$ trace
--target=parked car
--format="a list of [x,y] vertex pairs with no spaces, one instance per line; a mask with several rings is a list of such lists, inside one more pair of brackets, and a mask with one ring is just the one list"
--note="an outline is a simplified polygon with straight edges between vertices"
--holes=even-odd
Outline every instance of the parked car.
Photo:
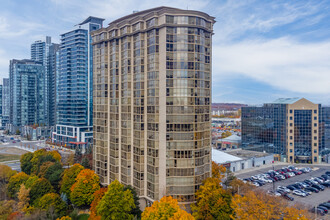
[[319,208],[314,207],[314,209],[313,207],[310,211],[313,213],[315,213],[316,210],[316,213],[322,216],[326,215],[325,214],[324,210]]
[[330,203],[321,203],[320,205],[324,206],[328,208],[330,208]]
[[326,171],[325,173],[326,175],[330,175],[330,171]]
[[283,194],[285,195],[282,195],[282,197],[288,200],[292,201],[295,199],[293,197],[287,194]]
[[330,183],[329,182],[325,182],[320,185],[322,185],[326,187],[330,187]]
[[307,187],[306,189],[311,191],[312,192],[318,193],[319,191],[319,190],[313,187]]
[[288,185],[290,186],[287,186],[287,188],[293,191],[293,190],[297,190],[297,188],[292,185]]
[[327,214],[329,209],[330,208],[328,208],[324,206],[320,205],[316,208],[319,208],[323,210],[324,210],[325,214]]
[[314,184],[311,186],[319,190],[323,191],[325,188],[324,186],[316,184]]
[[288,188],[283,186],[278,186],[277,189],[282,190],[289,193],[290,192],[292,191]]
[[307,195],[307,194],[299,190],[293,190],[293,194],[304,197],[308,196]]
[[310,195],[313,194],[311,193],[313,192],[307,189],[305,189],[301,191],[308,193],[306,194]]

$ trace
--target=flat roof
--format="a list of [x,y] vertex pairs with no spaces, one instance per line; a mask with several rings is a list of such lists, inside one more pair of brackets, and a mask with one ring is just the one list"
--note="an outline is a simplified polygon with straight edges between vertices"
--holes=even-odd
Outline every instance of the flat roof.
[[292,98],[279,98],[272,102],[270,103],[273,104],[292,104],[296,102],[301,99],[303,98],[298,97],[294,97]]
[[212,148],[212,161],[213,161],[220,164],[227,163],[231,162],[238,161],[242,160],[242,158],[234,156],[225,152]]
[[269,153],[260,152],[256,151],[245,150],[241,149],[234,149],[232,150],[227,150],[226,153],[231,154],[229,155],[240,157],[245,159],[254,157],[259,158],[257,157],[262,157],[270,155]]

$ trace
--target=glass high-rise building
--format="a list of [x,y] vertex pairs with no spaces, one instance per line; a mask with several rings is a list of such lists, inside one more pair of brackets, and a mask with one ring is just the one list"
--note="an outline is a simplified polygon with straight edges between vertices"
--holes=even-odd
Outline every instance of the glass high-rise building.
[[34,42],[31,46],[31,60],[42,62],[45,69],[45,72],[43,76],[44,88],[44,104],[45,124],[49,126],[55,126],[56,120],[56,94],[55,90],[56,82],[56,54],[59,50],[59,44],[51,43],[51,37],[47,36],[45,41],[39,40]]
[[45,70],[42,62],[35,61],[31,60],[14,60],[16,59],[10,61],[10,78],[9,76],[10,91],[9,120],[11,125],[18,127],[28,125],[41,124],[45,124],[44,111],[44,79],[43,77]]
[[188,204],[195,200],[194,195],[202,183],[211,174],[211,74],[212,40],[214,18],[203,12],[165,7],[159,7],[152,9],[134,13],[111,22],[108,27],[93,32],[94,86],[93,106],[94,136],[94,169],[100,177],[102,184],[109,184],[116,179],[126,185],[133,185],[141,199],[142,207],[146,206],[166,195],[170,195]]
[[7,123],[9,123],[10,101],[10,95],[9,82],[9,78],[3,78],[2,96],[2,127],[5,127]]
[[56,80],[56,89],[57,93],[56,102],[56,115],[57,117],[56,130],[53,134],[53,142],[73,148],[78,147],[83,147],[92,142],[93,133],[92,132],[92,113],[93,109],[92,102],[93,80],[92,82],[93,67],[92,65],[93,57],[90,33],[92,31],[102,28],[103,19],[93,17],[89,17],[85,20],[76,26],[73,30],[61,35],[60,51],[58,56],[59,60],[58,74]]
[[295,162],[304,163],[320,163],[321,157],[325,152],[325,133],[329,132],[325,113],[328,108],[322,108],[320,104],[315,104],[303,98],[280,98],[271,103],[267,103],[260,107],[242,107],[242,147],[250,150],[263,151],[270,153],[274,153],[277,160],[287,161],[291,163]]

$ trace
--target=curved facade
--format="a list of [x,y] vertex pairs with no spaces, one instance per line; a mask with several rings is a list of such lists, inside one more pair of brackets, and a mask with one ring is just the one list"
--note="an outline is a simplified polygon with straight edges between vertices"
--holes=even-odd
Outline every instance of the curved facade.
[[204,179],[210,176],[211,168],[211,120],[210,116],[211,106],[211,55],[214,18],[202,12],[163,7],[152,9],[132,14],[112,22],[108,27],[93,32],[93,83],[94,159],[95,170],[100,177],[103,184],[108,184],[116,179],[127,185],[132,185],[137,191],[144,205],[148,205],[166,195],[170,195],[186,204],[194,201],[194,195]]

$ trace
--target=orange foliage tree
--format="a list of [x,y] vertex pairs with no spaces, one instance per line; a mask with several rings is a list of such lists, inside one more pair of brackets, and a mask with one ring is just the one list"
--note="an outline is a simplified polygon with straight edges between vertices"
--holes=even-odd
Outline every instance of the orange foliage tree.
[[84,169],[84,167],[79,164],[75,164],[69,168],[64,170],[62,180],[60,184],[60,193],[64,193],[69,200],[70,200],[71,188],[74,183],[75,183],[77,175],[81,172],[80,171]]
[[180,220],[178,219],[185,220],[192,220],[195,218],[194,217],[185,211],[180,208],[178,204],[178,201],[170,196],[166,197],[164,197],[159,201],[155,201],[152,205],[151,207],[147,207],[142,214],[142,220],[167,219],[170,220]]
[[289,207],[287,202],[281,198],[270,195],[265,194],[264,191],[254,190],[256,191],[249,191],[244,194],[244,196],[239,195],[235,195],[232,201],[232,206],[235,212],[235,217],[238,219],[243,219],[256,220],[263,219],[267,220],[276,219],[294,219],[305,220],[309,219],[307,211],[302,209],[297,209],[297,207]]
[[90,220],[101,220],[101,216],[99,216],[98,217],[96,208],[103,196],[104,196],[105,192],[107,192],[107,188],[100,188],[100,189],[94,192],[94,199],[92,203],[91,204],[90,212],[91,212],[89,219]]
[[100,189],[99,181],[99,177],[96,175],[94,171],[88,169],[84,169],[77,175],[76,182],[72,185],[71,189],[71,193],[70,196],[72,203],[78,206],[89,206],[94,199],[94,192]]
[[25,183],[29,177],[28,175],[23,172],[21,172],[14,175],[9,179],[8,188],[8,193],[10,197],[15,198],[17,197],[17,192],[19,191],[21,184]]

